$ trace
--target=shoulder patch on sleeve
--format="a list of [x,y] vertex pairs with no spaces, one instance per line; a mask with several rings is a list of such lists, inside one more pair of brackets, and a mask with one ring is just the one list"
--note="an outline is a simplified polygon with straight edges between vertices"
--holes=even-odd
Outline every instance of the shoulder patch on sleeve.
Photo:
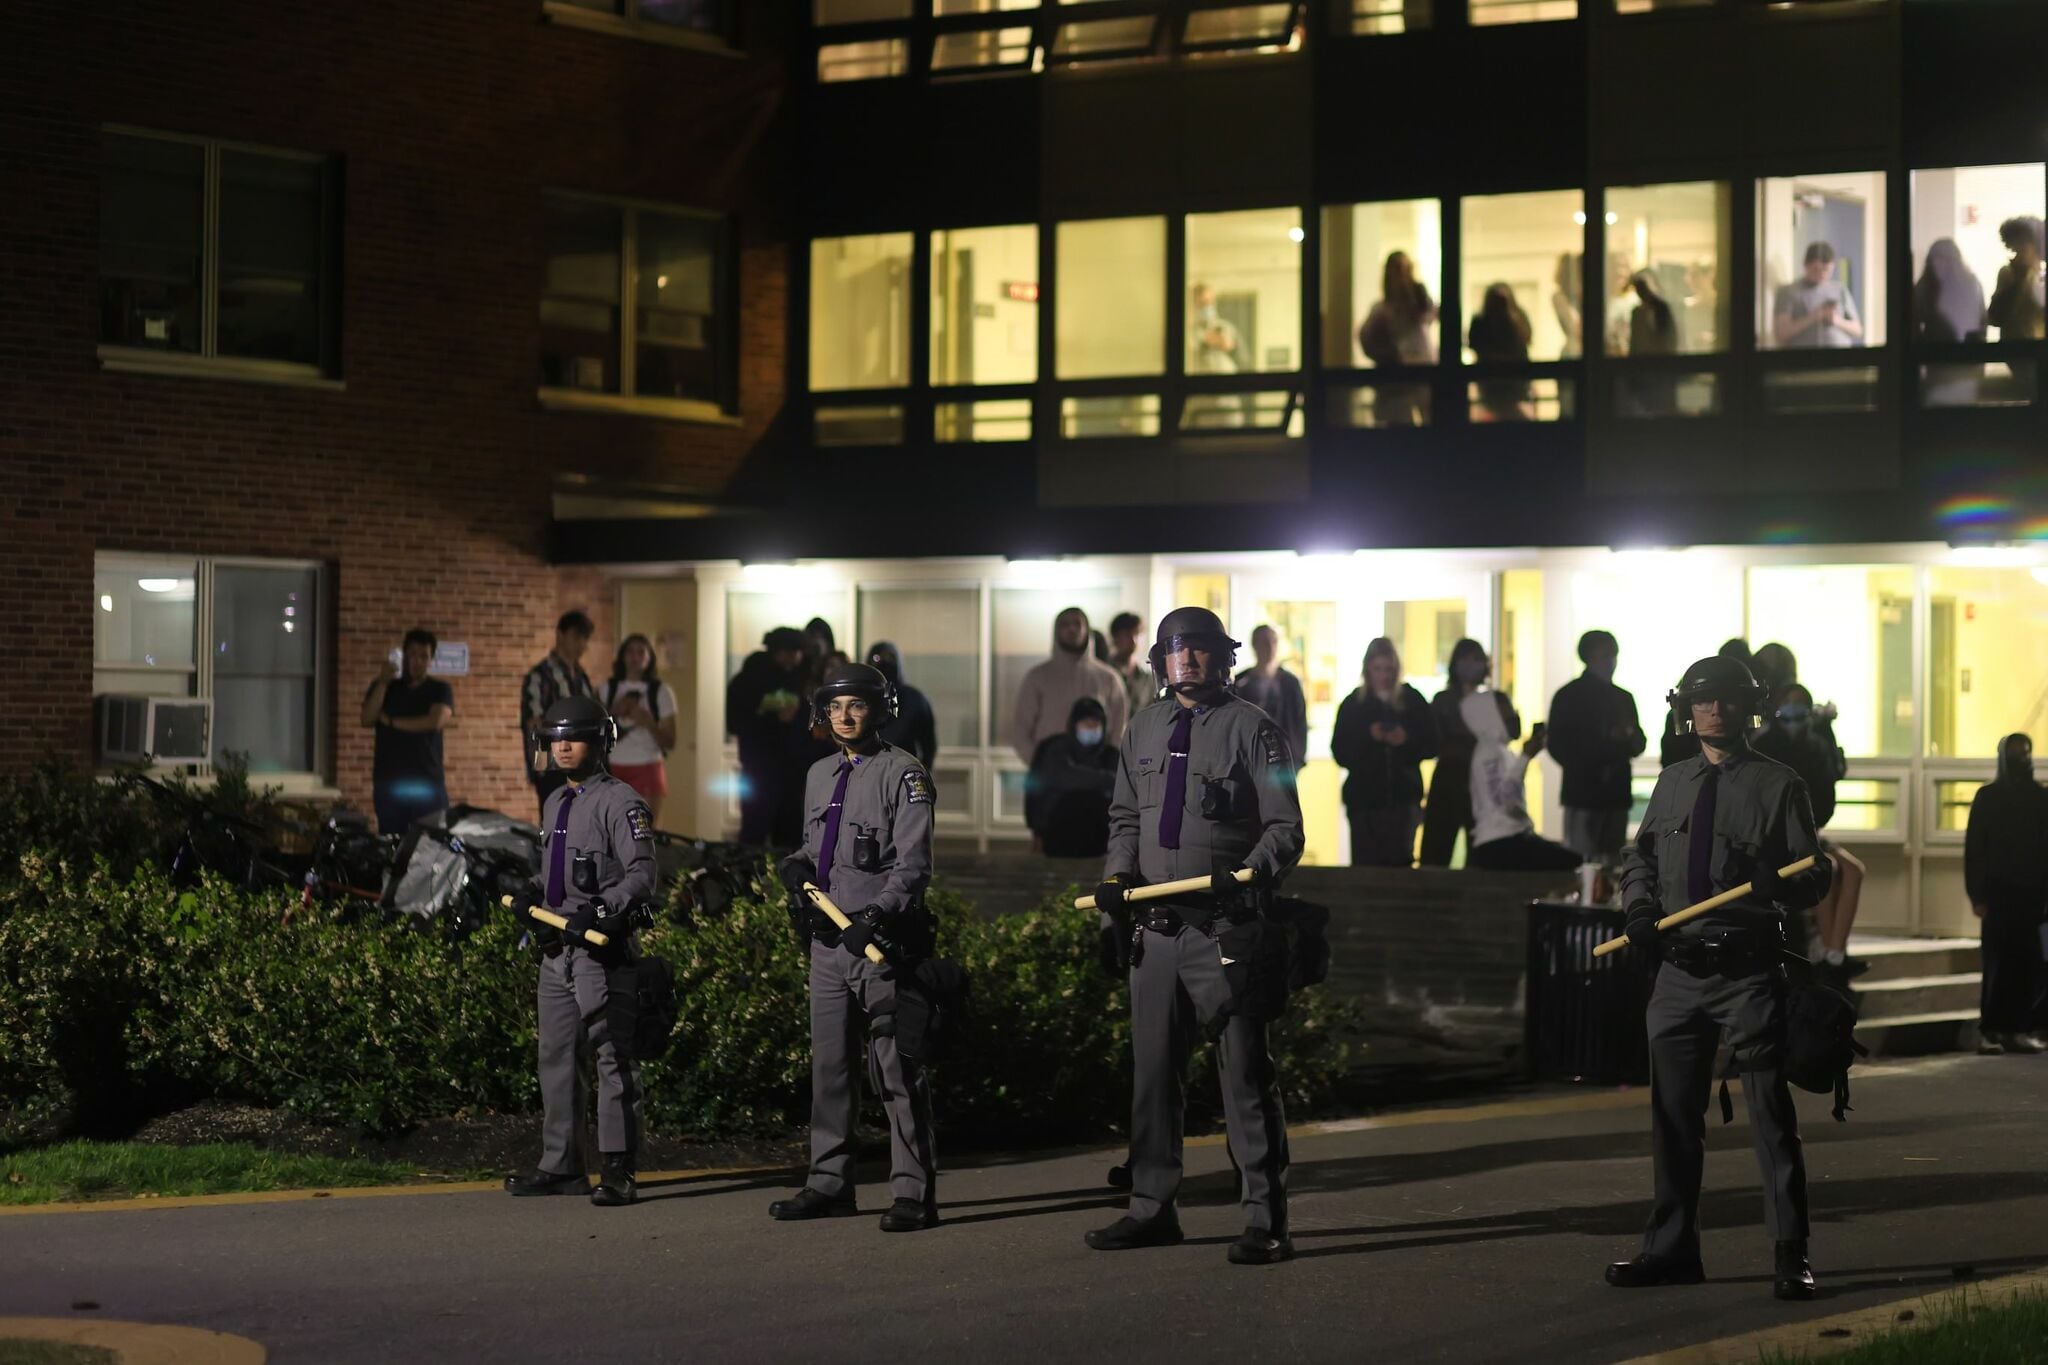
[[626,817],[632,839],[636,841],[644,841],[652,838],[653,826],[651,811],[642,803],[636,800],[627,808]]
[[934,787],[928,774],[922,767],[912,766],[905,770],[903,781],[905,800],[911,803],[933,804],[935,800]]
[[1289,755],[1287,745],[1276,724],[1267,721],[1259,723],[1258,740],[1266,762],[1274,766],[1291,766],[1293,761]]

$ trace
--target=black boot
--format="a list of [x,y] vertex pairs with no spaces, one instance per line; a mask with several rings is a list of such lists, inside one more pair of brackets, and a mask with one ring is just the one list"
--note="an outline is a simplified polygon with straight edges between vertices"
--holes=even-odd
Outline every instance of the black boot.
[[1778,1300],[1796,1301],[1811,1300],[1816,1294],[1816,1284],[1808,1259],[1808,1245],[1805,1238],[1794,1240],[1782,1240],[1775,1243],[1775,1274],[1774,1295]]
[[1127,1216],[1108,1227],[1087,1232],[1084,1239],[1088,1246],[1097,1250],[1110,1251],[1178,1245],[1184,1238],[1175,1213],[1167,1212],[1146,1221]]
[[633,1156],[627,1153],[605,1153],[603,1159],[603,1167],[600,1182],[590,1195],[593,1205],[610,1207],[630,1205],[637,1200],[637,1186]]
[[1291,1259],[1294,1253],[1294,1247],[1289,1237],[1254,1228],[1248,1229],[1228,1247],[1227,1258],[1230,1263],[1241,1265],[1264,1265],[1275,1264]]
[[1705,1278],[1702,1265],[1696,1260],[1680,1261],[1644,1253],[1628,1261],[1612,1263],[1606,1269],[1605,1278],[1612,1287],[1626,1288],[1700,1284]]
[[1130,1191],[1133,1186],[1131,1170],[1128,1164],[1120,1164],[1110,1168],[1107,1177],[1109,1187],[1122,1191]]
[[586,1193],[589,1188],[587,1177],[581,1173],[556,1173],[537,1169],[528,1173],[512,1175],[505,1178],[504,1187],[509,1194],[520,1197]]
[[937,1227],[939,1220],[935,1200],[921,1201],[899,1197],[881,1217],[879,1225],[881,1231],[889,1233],[914,1231]]
[[855,1197],[850,1189],[843,1196],[830,1196],[807,1186],[789,1199],[774,1201],[769,1210],[771,1218],[781,1221],[801,1221],[824,1218],[848,1217],[857,1214]]

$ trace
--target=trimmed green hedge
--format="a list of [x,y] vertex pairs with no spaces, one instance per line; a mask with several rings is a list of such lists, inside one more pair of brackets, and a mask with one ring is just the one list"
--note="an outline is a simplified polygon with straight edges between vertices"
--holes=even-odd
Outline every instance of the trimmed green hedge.
[[[508,915],[458,943],[365,917],[343,920],[285,894],[246,894],[210,880],[181,892],[146,858],[103,856],[148,834],[123,825],[122,795],[82,791],[44,772],[0,792],[0,837],[42,835],[0,869],[0,1106],[20,1118],[62,1114],[75,1131],[114,1132],[164,1104],[214,1096],[289,1108],[317,1120],[388,1131],[464,1110],[536,1110],[534,964]],[[1060,899],[1026,915],[987,919],[942,890],[932,895],[944,951],[969,966],[975,1001],[954,1053],[936,1073],[939,1112],[949,1124],[1034,1138],[1095,1136],[1124,1125],[1129,1108],[1126,992],[1095,966],[1095,917]],[[725,1136],[782,1132],[804,1120],[808,1104],[807,960],[781,904],[743,898],[718,920],[681,926],[666,921],[645,935],[643,949],[675,963],[683,1013],[671,1055],[645,1067],[648,1124],[660,1132]],[[1312,990],[1275,1029],[1275,1048],[1288,1104],[1298,1111],[1329,1103],[1352,1066],[1357,1007]],[[1201,1066],[1192,1099],[1214,1109],[1213,1067]],[[75,825],[36,818],[55,808]]]

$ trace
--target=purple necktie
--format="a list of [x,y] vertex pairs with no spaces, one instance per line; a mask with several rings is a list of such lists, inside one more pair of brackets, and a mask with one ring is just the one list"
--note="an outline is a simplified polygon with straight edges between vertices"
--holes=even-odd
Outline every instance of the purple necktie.
[[1718,787],[1721,771],[1718,765],[1709,765],[1696,800],[1691,819],[1687,880],[1688,902],[1694,905],[1712,896],[1711,863]]
[[820,890],[829,892],[831,888],[831,871],[838,838],[845,797],[852,769],[851,761],[842,760],[838,772],[838,777],[826,815],[818,865],[818,884]]
[[564,903],[566,893],[565,876],[568,842],[566,836],[570,808],[577,793],[577,787],[566,785],[562,788],[563,799],[558,808],[550,856],[550,863],[545,900],[549,907],[558,908]]
[[1169,740],[1169,754],[1159,828],[1159,840],[1162,848],[1178,850],[1181,845],[1181,834],[1187,786],[1188,752],[1194,715],[1192,708],[1180,707]]

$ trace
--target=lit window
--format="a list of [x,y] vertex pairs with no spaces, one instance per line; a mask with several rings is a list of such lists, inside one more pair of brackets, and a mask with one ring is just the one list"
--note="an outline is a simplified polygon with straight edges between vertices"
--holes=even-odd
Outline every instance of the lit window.
[[1681,9],[1710,7],[1719,0],[1613,0],[1614,12],[1625,15],[1667,11]]
[[934,440],[943,443],[972,443],[1029,441],[1033,428],[1032,403],[1028,398],[936,403],[934,407]]
[[1584,199],[1579,189],[1469,197],[1463,201],[1462,300],[1467,325],[1466,363],[1509,364],[1577,357],[1582,354]]
[[1730,228],[1728,186],[1722,182],[1691,183],[1611,188],[1606,192],[1606,352],[1614,356],[1717,353],[1726,349],[1726,296],[1721,284]]
[[2036,366],[2030,358],[2003,361],[1926,363],[1918,366],[1918,398],[1923,408],[1988,407],[2024,407],[2032,404],[2036,397]]
[[707,415],[736,409],[737,391],[725,296],[730,255],[725,221],[715,216],[558,194],[546,197],[543,220],[544,284],[540,305],[541,339],[539,382],[544,402],[573,402],[576,395],[605,395],[695,404]]
[[814,444],[819,447],[900,445],[904,441],[905,417],[902,405],[855,405],[851,406],[820,406],[814,412]]
[[1468,22],[1474,26],[1500,25],[1575,19],[1578,15],[1577,0],[1468,0]]
[[138,363],[143,352],[249,367],[249,363],[309,375],[331,373],[337,360],[338,286],[337,168],[330,159],[288,152],[259,152],[202,141],[110,132],[103,138],[99,259],[100,340],[107,363]]
[[1907,566],[1832,565],[1828,566],[1757,566],[1747,570],[1748,620],[1744,635],[1754,650],[1775,642],[1793,652],[1795,678],[1809,690],[1817,705],[1833,704],[1839,712],[1831,724],[1836,740],[1850,757],[1909,757],[1916,749],[1916,722],[1911,671],[1915,570]]
[[1181,42],[1183,49],[1281,49],[1292,45],[1301,5],[1289,3],[1243,5],[1190,11],[1185,20]]
[[2048,715],[2042,704],[2043,680],[2048,674],[2048,566],[1937,566],[1929,570],[1927,662],[1927,752],[1930,756],[1992,758],[2003,735],[2021,731],[2029,733],[2037,750],[2048,749]]
[[1887,311],[1885,257],[1885,197],[1882,171],[1768,178],[1758,182],[1757,323],[1759,348],[1838,349],[1883,345]]
[[2039,339],[2044,335],[2043,221],[2048,215],[2048,168],[2041,163],[1918,170],[1910,174],[1912,253],[1916,275],[1912,296],[1912,339],[1920,344]]
[[1030,383],[1036,380],[1039,333],[1038,229],[1032,225],[942,230],[931,234],[931,352],[930,381],[933,385]]
[[1787,415],[1867,412],[1878,409],[1879,371],[1875,365],[1848,365],[1766,371],[1763,376],[1763,404],[1768,413]]
[[1183,402],[1180,429],[1187,432],[1256,431],[1277,432],[1293,438],[1302,434],[1302,409],[1299,393],[1291,390],[1255,390],[1243,392],[1190,394]]
[[1559,421],[1574,411],[1575,389],[1571,381],[1553,376],[1527,378],[1507,376],[1473,380],[1467,386],[1468,420],[1475,425],[1532,421]]
[[894,387],[909,383],[910,278],[913,238],[908,232],[815,240],[811,248],[810,311],[810,386],[813,391]]
[[834,44],[821,47],[818,53],[818,80],[827,83],[888,78],[903,75],[907,68],[907,44],[903,38],[888,38],[874,41]]
[[1027,26],[991,29],[977,29],[940,33],[934,40],[931,68],[936,73],[1007,68],[1021,68],[1031,65],[1036,47],[1033,29]]
[[1158,23],[1156,16],[1128,17],[1069,21],[1061,24],[1056,32],[1048,59],[1056,64],[1148,56],[1154,48]]
[[1359,36],[1396,34],[1427,29],[1431,23],[1432,0],[1337,0],[1332,9],[1338,32]]
[[1300,319],[1302,216],[1299,208],[1287,208],[1189,215],[1186,220],[1186,273],[1189,285],[1183,365],[1191,376],[1292,371],[1300,367],[1301,323]]
[[1324,362],[1332,368],[1435,364],[1438,358],[1442,260],[1441,203],[1434,199],[1325,207],[1322,213],[1320,288]]
[[1060,223],[1056,235],[1057,261],[1055,371],[1059,379],[1160,375],[1165,371],[1166,333],[1166,220],[1160,216]]
[[1072,439],[1157,436],[1160,429],[1160,402],[1157,394],[1069,397],[1062,400],[1061,436]]
[[934,13],[940,17],[971,14],[981,14],[1038,9],[1041,0],[935,0]]
[[1368,384],[1329,388],[1326,403],[1326,419],[1332,426],[1362,428],[1413,427],[1429,425],[1433,392],[1428,384],[1402,381],[1376,381]]

